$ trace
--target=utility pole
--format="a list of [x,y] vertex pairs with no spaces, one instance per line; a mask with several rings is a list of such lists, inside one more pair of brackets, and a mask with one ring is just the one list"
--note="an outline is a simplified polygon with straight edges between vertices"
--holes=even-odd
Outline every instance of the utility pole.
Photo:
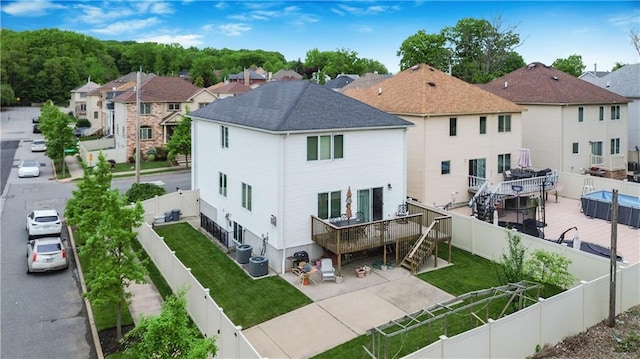
[[135,94],[136,98],[136,129],[135,135],[136,141],[135,164],[135,183],[140,183],[140,162],[141,158],[140,151],[140,110],[141,112],[140,103],[140,92],[141,74],[139,70],[136,77],[136,90]]
[[608,326],[612,328],[615,327],[616,287],[616,280],[617,258],[617,233],[618,211],[618,189],[612,189],[612,200],[611,231],[610,266],[610,277],[609,300],[609,309]]

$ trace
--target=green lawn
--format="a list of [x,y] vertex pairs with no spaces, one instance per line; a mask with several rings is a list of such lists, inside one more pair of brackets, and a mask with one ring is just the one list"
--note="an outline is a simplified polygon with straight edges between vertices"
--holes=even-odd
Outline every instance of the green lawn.
[[277,275],[254,280],[227,255],[204,235],[187,223],[179,223],[156,227],[156,232],[163,237],[168,246],[175,251],[177,256],[185,266],[191,268],[192,273],[204,287],[210,289],[210,295],[218,305],[224,309],[224,313],[237,325],[247,328],[276,317],[313,302],[293,286]]
[[[171,163],[168,161],[144,161],[140,163],[140,170],[157,169],[171,167]],[[115,174],[119,172],[135,171],[135,164],[126,162],[124,163],[116,163],[114,170],[113,168],[113,173]]]

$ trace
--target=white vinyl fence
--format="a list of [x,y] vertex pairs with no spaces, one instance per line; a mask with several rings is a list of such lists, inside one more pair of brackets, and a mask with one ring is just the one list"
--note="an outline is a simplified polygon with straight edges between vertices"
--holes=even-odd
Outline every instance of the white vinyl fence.
[[[561,253],[572,261],[569,271],[580,281],[573,288],[551,298],[543,300],[525,309],[477,328],[449,338],[444,336],[437,342],[405,357],[408,358],[461,358],[465,357],[484,358],[526,357],[533,354],[537,345],[554,344],[569,336],[583,331],[608,317],[609,299],[609,259],[596,256],[575,249],[521,233],[522,243],[528,250],[543,249],[549,252]],[[188,290],[187,299],[189,313],[204,335],[218,337],[219,358],[261,358],[242,333],[241,328],[234,325],[210,297],[208,289],[202,287],[155,232],[150,224],[154,218],[174,209],[180,209],[183,217],[197,217],[199,213],[199,191],[179,191],[142,202],[145,209],[145,223],[140,227],[138,236],[142,245],[175,292],[187,285]],[[453,220],[452,245],[491,260],[496,260],[508,245],[505,229],[467,216],[446,212]],[[640,263],[627,267],[619,267],[617,273],[616,314],[640,304]],[[625,193],[633,194],[639,188],[624,182],[623,187]],[[575,198],[576,192],[565,188],[560,194]],[[569,181],[581,185],[583,176],[576,178],[571,175]],[[597,182],[602,189],[612,187],[609,181]],[[566,174],[561,174],[561,183]]]

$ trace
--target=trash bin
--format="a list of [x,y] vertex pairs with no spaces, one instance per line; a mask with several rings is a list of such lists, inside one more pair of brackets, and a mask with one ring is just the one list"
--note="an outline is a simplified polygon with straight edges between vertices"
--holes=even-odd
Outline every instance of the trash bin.
[[263,276],[268,274],[268,259],[263,256],[254,256],[249,259],[250,264],[249,265],[249,271],[250,275],[254,277],[258,277]]
[[252,245],[243,244],[236,247],[236,259],[239,264],[244,264],[249,263],[250,257],[251,259]]
[[174,221],[178,221],[179,219],[180,214],[180,210],[178,209],[174,209],[171,211],[172,215],[172,220]]
[[165,212],[164,215],[164,221],[166,222],[170,222],[172,219],[172,212],[168,211],[170,212]]

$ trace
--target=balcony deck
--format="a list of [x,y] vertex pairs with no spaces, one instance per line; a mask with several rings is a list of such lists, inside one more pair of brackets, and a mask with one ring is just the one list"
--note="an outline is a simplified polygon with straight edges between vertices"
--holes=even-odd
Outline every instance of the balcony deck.
[[[315,216],[311,216],[311,236],[313,241],[319,245],[337,255],[337,265],[338,275],[342,275],[341,271],[343,254],[353,253],[373,249],[383,248],[383,263],[387,262],[388,248],[393,248],[395,253],[395,260],[398,264],[417,240],[427,229],[430,223],[438,216],[439,226],[430,232],[428,238],[442,242],[451,242],[451,218],[445,214],[436,213],[427,215],[422,210],[432,212],[425,209],[410,206],[410,214],[413,207],[413,214],[382,220],[367,222],[360,222],[354,221],[354,225],[347,223],[342,225],[321,219]],[[430,220],[429,224],[424,222]]]

